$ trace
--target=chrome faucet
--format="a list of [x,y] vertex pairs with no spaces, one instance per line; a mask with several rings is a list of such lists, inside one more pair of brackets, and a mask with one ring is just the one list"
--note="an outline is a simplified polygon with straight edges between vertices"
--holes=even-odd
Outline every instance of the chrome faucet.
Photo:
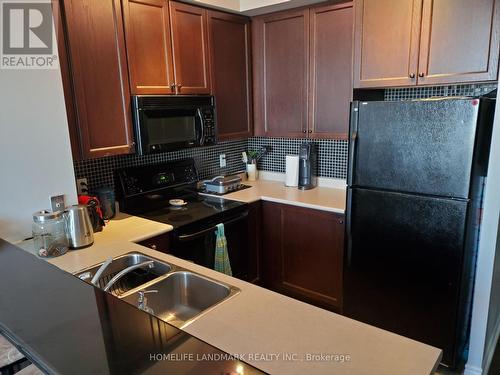
[[137,293],[139,293],[138,298],[138,308],[142,310],[151,314],[155,314],[152,308],[147,305],[147,298],[145,295],[148,293],[156,293],[159,291],[157,290],[142,290]]
[[112,263],[113,259],[112,257],[109,257],[99,268],[91,280],[91,284],[92,284],[97,287],[99,287],[99,286],[98,282],[100,277],[108,266]]
[[154,262],[153,260],[149,260],[141,263],[130,266],[124,269],[115,275],[106,285],[103,289],[104,291],[108,291],[114,283],[133,270],[147,266],[147,267],[152,268],[154,267]]

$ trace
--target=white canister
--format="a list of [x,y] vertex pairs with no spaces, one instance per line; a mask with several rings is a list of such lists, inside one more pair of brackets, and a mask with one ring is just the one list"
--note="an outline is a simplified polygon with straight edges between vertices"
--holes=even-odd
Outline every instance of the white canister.
[[298,185],[299,171],[299,156],[297,155],[286,155],[286,166],[285,164],[286,171],[285,182],[285,186],[292,187],[297,187]]
[[247,164],[247,173],[248,179],[249,181],[253,181],[257,180],[258,176],[257,165],[255,164]]

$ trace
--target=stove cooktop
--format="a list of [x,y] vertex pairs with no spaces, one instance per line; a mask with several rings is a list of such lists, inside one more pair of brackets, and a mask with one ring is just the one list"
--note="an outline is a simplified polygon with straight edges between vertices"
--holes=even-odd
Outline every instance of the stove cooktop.
[[[205,220],[216,222],[239,212],[239,207],[245,208],[248,204],[211,196],[201,196],[196,190],[196,186],[199,179],[194,159],[187,159],[170,162],[143,166],[129,167],[115,171],[115,185],[120,206],[123,212],[160,222],[169,224],[176,228]],[[182,199],[188,203],[180,207],[176,207],[169,204],[170,199]]]
[[188,203],[186,205],[179,207],[172,206],[167,203],[164,207],[137,214],[140,216],[151,220],[169,224],[176,228],[188,225],[192,223],[207,219],[214,219],[225,216],[225,214],[237,208],[246,206],[245,203],[225,199],[217,197],[203,196],[194,193],[174,198],[183,199]]

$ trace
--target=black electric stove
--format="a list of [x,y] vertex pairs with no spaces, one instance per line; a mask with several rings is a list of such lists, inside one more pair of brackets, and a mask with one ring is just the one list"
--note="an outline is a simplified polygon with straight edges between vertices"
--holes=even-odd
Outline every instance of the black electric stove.
[[194,223],[196,224],[203,220],[216,221],[224,220],[228,215],[232,215],[235,209],[241,208],[245,208],[246,204],[221,198],[206,196],[204,197],[197,194],[189,194],[185,195],[178,195],[179,198],[185,200],[187,204],[180,207],[175,207],[171,205],[165,206],[156,210],[148,211],[138,215],[145,218],[156,221],[169,224],[176,228],[186,226]]
[[[201,195],[196,190],[198,176],[194,160],[186,159],[181,161],[121,169],[116,172],[116,192],[121,211],[155,221],[172,225],[174,229],[170,235],[170,253],[179,257],[210,268],[214,267],[216,225],[224,224],[229,256],[234,276],[246,280],[247,276],[248,243],[248,204],[218,197]],[[172,199],[182,199],[187,203],[179,208],[168,203]]]

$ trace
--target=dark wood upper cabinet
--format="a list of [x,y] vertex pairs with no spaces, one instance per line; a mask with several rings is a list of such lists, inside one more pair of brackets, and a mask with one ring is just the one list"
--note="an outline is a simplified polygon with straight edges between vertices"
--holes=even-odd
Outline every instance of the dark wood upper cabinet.
[[496,0],[483,0],[479,1],[461,0],[423,0],[423,16],[418,77],[418,84],[441,84],[462,82],[496,80],[498,73],[499,43],[500,33],[500,2]]
[[252,30],[254,81],[254,119],[256,135],[286,137],[304,137],[307,131],[308,103],[309,35],[309,9],[287,11],[265,16],[254,17]]
[[263,286],[298,299],[335,311],[340,312],[342,304],[342,280],[344,237],[344,216],[329,212],[268,202],[262,202],[262,256],[263,260],[262,267]]
[[349,116],[349,103],[352,97],[352,52],[353,30],[353,3],[349,2],[340,4],[322,6],[282,12],[254,18],[252,27],[253,39],[254,123],[256,135],[267,136],[308,138],[328,138],[347,139]]
[[170,17],[172,34],[175,78],[176,87],[179,94],[209,94],[211,89],[210,84],[210,75],[208,42],[207,9],[173,1],[169,2],[170,10]]
[[309,110],[310,116],[308,132],[315,138],[347,138],[349,119],[350,100],[352,99],[352,54],[353,32],[353,3],[349,3],[311,8],[310,29],[311,36]]
[[422,0],[356,0],[355,12],[354,65],[354,88],[375,87],[408,86],[415,85],[417,80],[418,56]]
[[170,27],[168,2],[164,0],[122,0],[130,78],[132,94],[171,94],[175,93]]
[[208,14],[209,36],[209,46],[211,62],[211,72],[212,92],[216,98],[218,136],[220,140],[246,138],[252,135],[251,98],[250,31],[250,22],[248,18],[210,10]]
[[64,0],[65,25],[68,49],[67,54],[71,69],[71,80],[76,111],[76,120],[82,152],[82,157],[89,158],[129,153],[133,151],[133,139],[131,121],[130,96],[122,18],[120,0]]
[[356,5],[355,25],[354,88],[430,85],[496,80],[498,76],[498,67],[500,32],[500,0],[495,0],[357,0]]
[[68,53],[67,38],[65,34],[65,26],[63,17],[62,0],[52,0],[53,18],[58,50],[60,68],[64,94],[69,134],[73,160],[81,160],[83,157],[82,152],[82,148],[80,140],[77,120],[76,116],[77,112],[75,100]]

